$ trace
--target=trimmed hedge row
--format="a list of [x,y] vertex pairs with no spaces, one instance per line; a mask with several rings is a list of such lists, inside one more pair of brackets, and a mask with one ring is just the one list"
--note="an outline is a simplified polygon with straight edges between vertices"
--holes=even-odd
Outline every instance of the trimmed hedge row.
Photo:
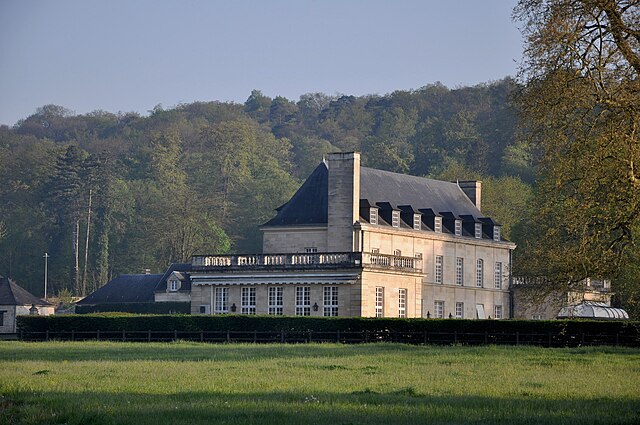
[[182,314],[189,314],[191,304],[188,302],[168,302],[154,303],[115,303],[92,305],[75,305],[75,312],[78,314],[83,314],[107,312],[127,312],[141,314],[169,314],[173,313]]
[[426,332],[433,333],[452,333],[529,334],[552,335],[557,342],[574,340],[582,334],[616,336],[625,341],[625,345],[640,346],[640,322],[630,321],[593,321],[571,320],[537,321],[505,320],[415,319],[381,318],[362,318],[340,317],[333,318],[315,317],[226,315],[205,316],[201,315],[135,315],[119,313],[53,316],[18,316],[18,331],[27,337],[31,333],[83,331],[145,331],[214,332],[219,331],[296,332],[367,332],[375,334],[412,333]]

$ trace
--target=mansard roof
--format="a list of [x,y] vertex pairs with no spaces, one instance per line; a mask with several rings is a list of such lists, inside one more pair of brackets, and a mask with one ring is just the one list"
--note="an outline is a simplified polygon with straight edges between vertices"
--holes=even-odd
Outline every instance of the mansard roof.
[[133,275],[120,275],[77,303],[81,305],[89,305],[111,303],[147,303],[154,302],[154,290],[163,276],[162,274],[137,274]]
[[11,279],[0,276],[0,305],[30,305],[34,304],[37,306],[50,306],[51,304],[35,296],[16,284]]

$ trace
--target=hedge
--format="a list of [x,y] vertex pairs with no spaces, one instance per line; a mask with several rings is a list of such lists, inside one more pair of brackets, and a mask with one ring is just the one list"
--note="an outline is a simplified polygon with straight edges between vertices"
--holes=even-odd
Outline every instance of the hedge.
[[159,303],[154,302],[150,303],[114,303],[91,305],[75,305],[75,312],[78,314],[83,314],[107,312],[126,312],[142,314],[168,314],[172,313],[185,314],[189,314],[191,304],[188,302],[163,302]]
[[274,332],[355,333],[359,332],[380,335],[388,335],[428,333],[471,334],[486,334],[497,335],[504,334],[539,335],[546,340],[546,335],[553,336],[554,344],[561,345],[566,341],[575,341],[585,334],[592,335],[615,336],[615,341],[620,340],[626,345],[640,346],[640,322],[632,321],[599,321],[565,320],[541,321],[507,320],[416,319],[340,317],[330,318],[316,317],[262,316],[236,315],[137,315],[118,313],[103,313],[103,314],[35,316],[18,316],[18,332],[27,337],[32,334],[78,331],[82,332],[99,330],[109,332],[119,331],[196,332],[243,331]]

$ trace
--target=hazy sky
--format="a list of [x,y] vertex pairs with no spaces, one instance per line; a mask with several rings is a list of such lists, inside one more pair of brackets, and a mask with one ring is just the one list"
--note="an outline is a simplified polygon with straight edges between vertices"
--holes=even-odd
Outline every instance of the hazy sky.
[[112,112],[137,111],[144,114],[159,103],[167,108],[183,103],[214,100],[244,102],[254,88],[269,96],[281,95],[295,101],[304,93],[384,94],[401,89],[415,89],[439,81],[448,86],[473,85],[515,75],[521,55],[521,36],[510,16],[516,0],[207,0],[164,1],[160,0],[0,0],[0,124],[12,125],[45,104],[58,104],[81,114],[100,109]]

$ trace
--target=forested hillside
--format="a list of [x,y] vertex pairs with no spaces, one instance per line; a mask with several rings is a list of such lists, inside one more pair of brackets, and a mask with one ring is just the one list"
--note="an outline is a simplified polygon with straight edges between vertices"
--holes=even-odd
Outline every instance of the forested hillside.
[[146,118],[135,113],[98,111],[80,116],[60,106],[46,105],[11,128],[0,126],[0,274],[10,277],[35,294],[42,295],[44,252],[49,252],[50,293],[68,290],[79,295],[86,294],[120,273],[160,272],[171,262],[188,261],[193,253],[259,252],[261,237],[257,227],[274,215],[274,209],[285,202],[328,151],[361,151],[364,165],[403,173],[447,179],[483,179],[483,211],[502,222],[507,237],[527,209],[534,177],[531,150],[516,137],[517,117],[510,98],[517,85],[509,78],[495,83],[451,89],[436,83],[414,91],[398,91],[385,96],[331,96],[319,93],[304,94],[297,102],[281,97],[269,98],[254,90],[244,104],[212,102],[184,104],[166,110],[157,105]]

